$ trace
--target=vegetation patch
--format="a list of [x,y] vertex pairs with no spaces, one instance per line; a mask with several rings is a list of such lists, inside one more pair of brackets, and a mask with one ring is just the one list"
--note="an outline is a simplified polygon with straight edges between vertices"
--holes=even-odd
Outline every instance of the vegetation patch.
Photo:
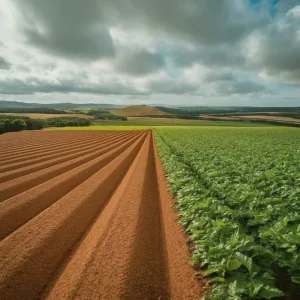
[[192,260],[195,266],[206,270],[205,274],[213,286],[212,292],[204,298],[208,300],[243,299],[271,299],[285,295],[297,300],[300,296],[300,171],[298,163],[300,159],[300,137],[298,129],[273,127],[271,128],[226,128],[156,129],[155,134],[160,156],[166,169],[171,191],[175,194],[182,223],[191,237],[193,253]]
[[44,119],[32,119],[28,117],[3,115],[0,115],[0,134],[8,132],[15,132],[25,130],[38,130],[49,127],[73,127],[90,126],[91,124],[90,120],[81,118],[71,117],[59,117]]
[[0,115],[0,134],[8,132],[15,132],[25,130],[38,130],[43,128],[43,122],[40,120],[34,120],[30,118],[26,117],[20,117],[12,116]]
[[122,108],[116,109],[112,111],[113,114],[122,116],[131,117],[137,117],[142,116],[140,117],[151,116],[165,116],[169,114],[165,112],[160,110],[159,108],[143,105],[136,105],[134,106],[129,106]]
[[45,120],[43,120],[43,127],[73,127],[90,126],[91,124],[90,120],[82,118],[72,117],[57,117],[55,118],[49,118]]
[[92,109],[87,112],[87,115],[91,116],[98,120],[116,120],[127,121],[127,117],[123,116],[116,115],[111,113],[110,111],[106,110],[96,109]]

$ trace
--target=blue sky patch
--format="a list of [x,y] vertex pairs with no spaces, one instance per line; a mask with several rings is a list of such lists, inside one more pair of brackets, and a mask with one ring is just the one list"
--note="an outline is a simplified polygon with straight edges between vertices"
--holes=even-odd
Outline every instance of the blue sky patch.
[[[269,0],[267,1],[268,5],[269,12],[272,17],[276,16],[277,12],[277,10],[276,5],[281,1],[279,0]],[[262,2],[264,1],[260,0],[249,0],[249,3],[256,9],[254,10],[260,11],[261,7],[263,3]]]

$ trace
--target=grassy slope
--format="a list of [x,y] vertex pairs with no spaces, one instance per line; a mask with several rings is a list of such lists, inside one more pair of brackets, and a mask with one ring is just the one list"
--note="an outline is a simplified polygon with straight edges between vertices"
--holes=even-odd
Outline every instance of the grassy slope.
[[209,119],[214,120],[212,119],[219,120],[238,120],[236,119],[245,120],[249,119],[256,120],[261,120],[274,121],[285,122],[300,123],[300,119],[290,117],[271,115],[265,115],[261,114],[261,115],[256,114],[240,115],[236,114],[236,115],[221,116],[213,115],[201,115],[200,119]]
[[236,122],[220,121],[198,120],[171,119],[167,118],[149,118],[139,117],[137,118],[133,117],[129,117],[127,121],[117,121],[101,120],[97,120],[93,121],[93,125],[98,126],[120,126],[124,127],[129,126],[183,126],[223,126],[238,127],[242,127],[246,126],[247,127],[268,126],[267,124],[265,125],[248,122]]
[[122,130],[145,129],[153,129],[157,127],[181,128],[188,127],[186,128],[203,126],[214,127],[268,127],[273,126],[268,124],[253,123],[245,121],[245,122],[216,121],[202,120],[189,120],[179,119],[159,118],[129,117],[127,121],[100,120],[94,120],[92,126],[86,127],[72,127],[52,128],[49,130]]
[[144,116],[148,115],[159,116],[167,115],[169,113],[166,113],[154,107],[145,106],[141,105],[137,105],[135,106],[130,106],[110,111],[114,114],[127,117],[132,116]]
[[[149,126],[137,125],[126,126],[112,125],[102,125],[102,126],[74,127],[63,127],[57,128],[59,127],[51,128],[45,128],[45,130],[137,130],[158,129],[162,129],[166,128],[171,130],[184,129],[188,130],[189,129],[198,129],[202,127],[200,126],[185,126],[181,125],[171,126],[166,125],[158,126],[153,126],[147,125]],[[222,128],[225,126],[207,125],[206,124],[205,128],[213,128],[217,130],[218,128]],[[258,129],[266,128],[266,126],[262,125],[259,126],[257,125],[254,127]],[[238,128],[235,126],[228,126],[225,128]],[[243,126],[239,128],[250,128],[252,127]]]

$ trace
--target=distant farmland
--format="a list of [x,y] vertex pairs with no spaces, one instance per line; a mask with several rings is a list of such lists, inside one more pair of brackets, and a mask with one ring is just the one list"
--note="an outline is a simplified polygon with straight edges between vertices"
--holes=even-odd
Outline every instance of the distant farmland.
[[130,106],[114,110],[110,111],[114,114],[122,116],[130,117],[149,116],[165,116],[170,114],[168,113],[167,113],[157,108],[148,106],[141,105],[137,105],[135,106]]
[[[95,299],[199,299],[206,294],[202,300],[253,299],[300,299],[299,263],[300,227],[299,182],[300,138],[299,129],[274,126],[252,127],[232,127],[227,124],[246,124],[242,122],[210,121],[198,121],[207,124],[225,123],[227,126],[183,126],[179,127],[155,126],[153,130],[136,130],[146,127],[103,126],[112,122],[102,122],[102,126],[75,127],[76,131],[29,131],[6,133],[0,136],[0,258],[0,294],[3,299],[57,299],[66,298]],[[178,224],[178,220],[189,235],[189,244]],[[88,129],[85,133],[76,129]]]
[[59,117],[73,117],[89,119],[93,119],[93,117],[86,114],[50,114],[32,113],[0,113],[2,115],[17,116],[24,117],[28,117],[34,119],[45,119]]
[[243,116],[243,117],[248,119],[265,120],[272,120],[276,121],[291,122],[300,123],[300,119],[296,119],[296,118],[280,116],[268,115],[269,116],[263,115],[253,115],[249,116]]
[[0,289],[1,299],[179,299],[199,299],[203,296],[206,286],[205,282],[199,283],[191,265],[187,263],[189,254],[185,237],[177,222],[177,216],[172,207],[172,197],[167,191],[167,185],[151,131],[91,131],[87,132],[69,131],[44,131],[5,134],[0,137],[0,218],[1,222],[0,239]]
[[219,121],[270,121],[277,122],[285,124],[300,124],[300,119],[286,116],[280,116],[269,114],[270,115],[265,114],[261,114],[261,115],[257,114],[249,115],[218,115],[204,115],[204,114],[200,116],[200,119],[204,120]]

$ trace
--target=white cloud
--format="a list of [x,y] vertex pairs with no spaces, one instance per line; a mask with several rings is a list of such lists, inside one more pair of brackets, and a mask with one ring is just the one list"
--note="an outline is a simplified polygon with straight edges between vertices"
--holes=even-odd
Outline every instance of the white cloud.
[[251,35],[246,43],[247,55],[249,63],[259,70],[259,75],[262,80],[273,82],[295,84],[300,85],[300,6],[296,6],[286,12],[286,14],[280,17],[266,28]]
[[110,57],[114,55],[114,46],[107,25],[103,24],[100,16],[104,14],[101,4],[98,0],[88,0],[84,1],[78,0],[54,0],[50,1],[40,0],[14,0],[19,8],[22,30],[28,43],[44,50],[49,53],[71,59],[86,60],[94,60],[106,57]]
[[296,0],[280,1],[276,7],[276,16],[271,18],[267,4],[263,0],[260,9],[250,5],[250,1],[230,0],[151,0],[102,0],[0,0],[0,90],[1,98],[26,100],[34,98],[43,100],[67,99],[77,101],[87,99],[109,102],[104,100],[134,103],[168,102],[202,104],[245,104],[251,101],[256,105],[262,102],[278,104],[281,98],[282,104],[295,102],[299,93],[300,73],[300,9]]

